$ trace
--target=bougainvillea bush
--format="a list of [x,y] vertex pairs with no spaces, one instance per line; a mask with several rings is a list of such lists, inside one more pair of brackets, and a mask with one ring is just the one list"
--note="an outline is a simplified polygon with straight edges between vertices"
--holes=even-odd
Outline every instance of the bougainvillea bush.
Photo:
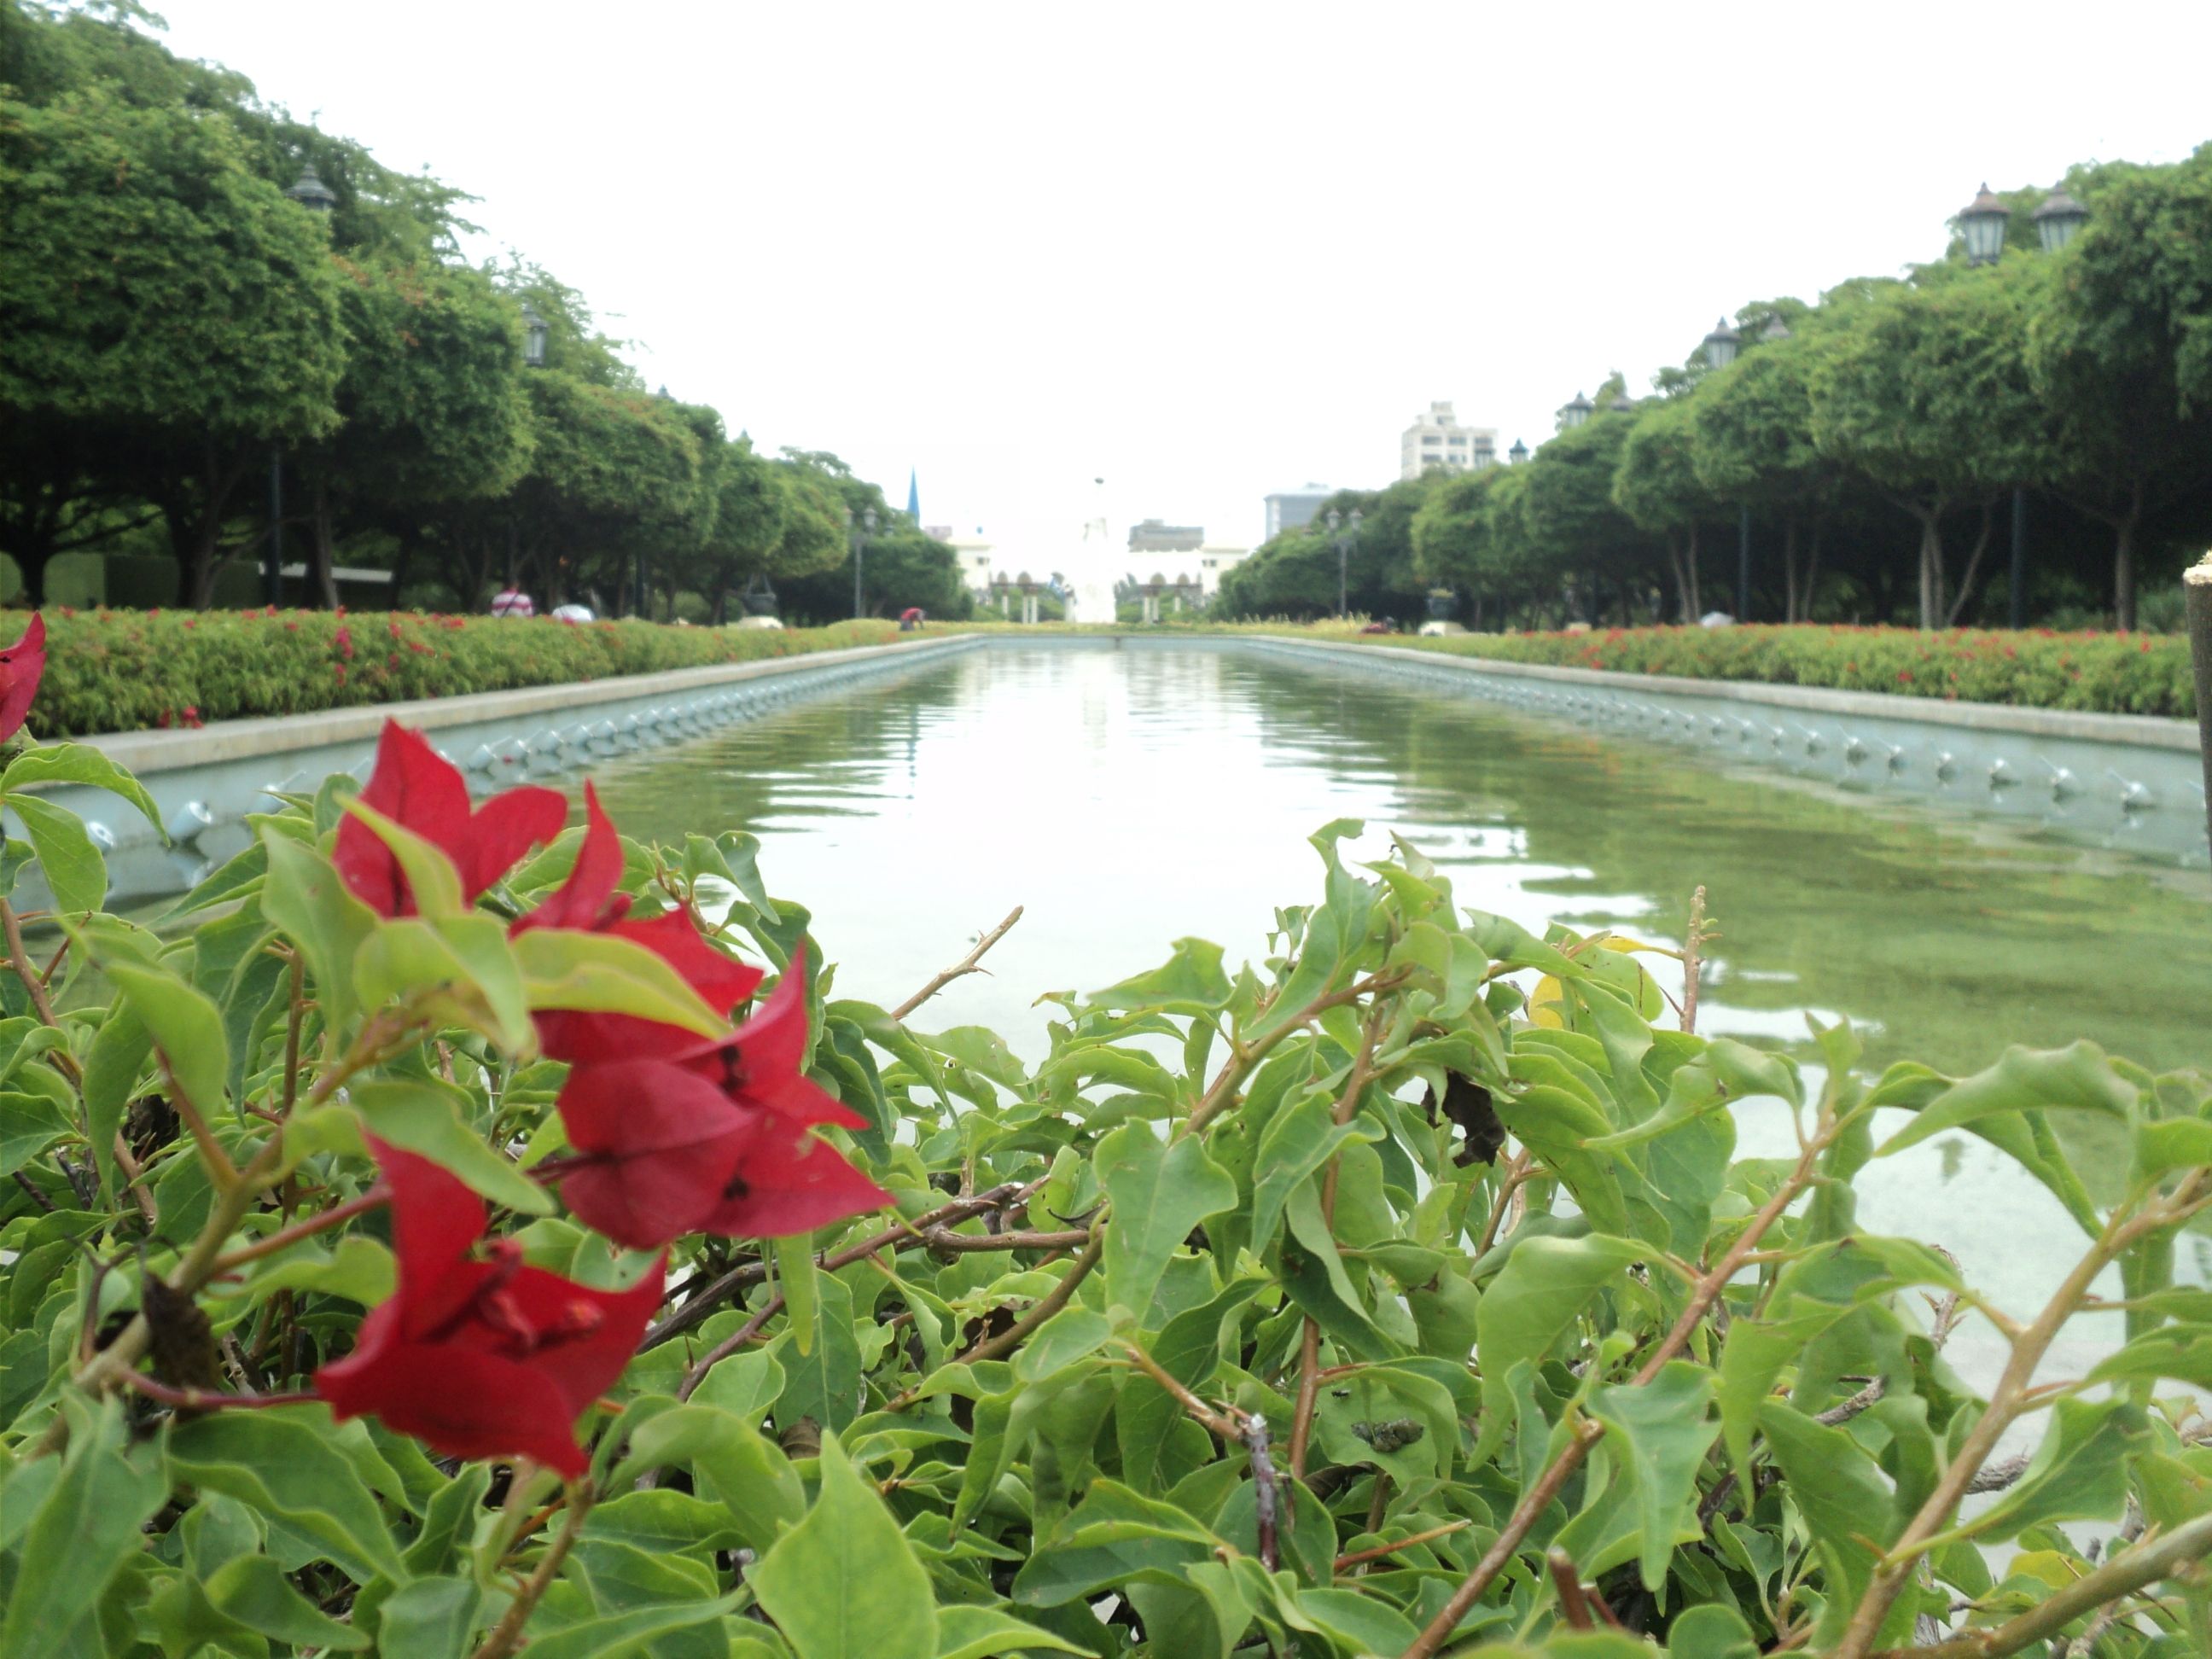
[[50,613],[52,665],[28,727],[42,738],[201,725],[223,719],[280,715],[725,664],[897,640],[895,623],[855,622],[805,630],[693,628],[625,620],[572,624],[555,619],[264,610],[250,611],[109,611]]
[[[1362,866],[1326,827],[1315,900],[1279,911],[1267,959],[1237,969],[1195,939],[1120,985],[1052,995],[1049,1054],[1032,1066],[983,1029],[932,1030],[930,994],[975,953],[890,1010],[841,997],[799,905],[769,896],[743,834],[648,848],[537,788],[478,802],[418,736],[388,729],[371,780],[272,803],[255,846],[150,927],[89,910],[5,921],[0,1051],[0,1654],[187,1658],[375,1652],[401,1659],[976,1659],[1010,1655],[1556,1655],[1564,1659],[2044,1651],[2179,1659],[2207,1650],[2212,1455],[2191,1385],[2212,1384],[2212,1293],[2174,1282],[2175,1238],[2212,1200],[2212,1083],[2148,1074],[2081,1044],[1955,1080],[1914,1065],[1863,1080],[1848,1029],[1817,1030],[1824,1073],[1694,1030],[1698,927],[1674,1011],[1627,939],[1529,933],[1455,908],[1448,879],[1410,847]],[[1993,1306],[1929,1240],[1863,1231],[1853,1203],[1895,1150],[1942,1132],[1980,1136],[2051,1190],[2080,1257],[2047,1308]],[[0,795],[43,824],[40,857],[93,860],[26,784],[66,776],[146,805],[134,781],[87,750],[51,745],[10,764]],[[2053,1114],[2094,1118],[2125,1163],[2093,1198],[2053,1139]],[[1946,1341],[1972,1320],[2011,1352],[1986,1395],[1946,1364]],[[1796,1126],[1790,1156],[1738,1156],[1738,1113]],[[2085,1301],[2116,1263],[2125,1301]]]
[[2182,635],[1957,629],[1938,632],[1852,625],[1753,625],[1719,628],[1666,627],[1371,641],[1510,661],[1711,679],[1757,681],[2061,709],[2187,718],[2195,714],[2189,643]]

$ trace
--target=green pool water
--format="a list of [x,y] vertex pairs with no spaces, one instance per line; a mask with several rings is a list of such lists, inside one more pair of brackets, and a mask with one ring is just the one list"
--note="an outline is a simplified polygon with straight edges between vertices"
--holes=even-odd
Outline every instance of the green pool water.
[[1318,866],[1304,837],[1333,817],[1365,819],[1378,857],[1388,830],[1414,842],[1452,876],[1460,902],[1536,926],[1553,921],[1679,945],[1697,885],[1721,927],[1706,978],[1701,1029],[1800,1047],[1806,1010],[1866,1026],[1870,1062],[1911,1056],[1954,1072],[1978,1068],[2012,1042],[2048,1046],[2084,1037],[2157,1067],[2212,1064],[2212,878],[1837,792],[1352,673],[1313,670],[1225,648],[992,649],[794,708],[682,748],[631,757],[597,774],[602,793],[625,828],[647,837],[740,827],[761,835],[770,887],[809,905],[844,993],[895,1003],[1018,902],[1027,915],[990,958],[996,977],[964,981],[941,1000],[942,1023],[987,1022],[1035,1042],[1039,991],[1103,985],[1160,959],[1171,939],[1192,933],[1256,953],[1275,906],[1311,897]]

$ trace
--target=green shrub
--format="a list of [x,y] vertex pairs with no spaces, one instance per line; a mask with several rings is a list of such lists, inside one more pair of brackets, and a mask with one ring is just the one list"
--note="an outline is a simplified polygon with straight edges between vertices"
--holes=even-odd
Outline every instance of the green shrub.
[[868,621],[798,631],[674,627],[629,621],[572,625],[542,617],[526,621],[395,612],[269,611],[108,611],[49,612],[48,669],[29,726],[40,736],[83,735],[301,713],[738,662],[897,640],[896,623]]
[[2181,635],[2040,629],[2011,632],[1965,629],[1931,634],[1913,629],[1835,625],[1740,625],[1717,629],[1678,627],[1375,640],[1454,654],[1526,663],[1708,679],[1796,684],[1939,699],[2072,710],[2188,718],[2195,713],[2188,641]]

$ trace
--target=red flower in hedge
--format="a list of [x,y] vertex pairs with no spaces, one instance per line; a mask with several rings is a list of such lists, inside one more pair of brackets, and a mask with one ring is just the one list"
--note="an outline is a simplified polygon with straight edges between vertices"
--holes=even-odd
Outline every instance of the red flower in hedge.
[[589,1460],[573,1434],[575,1419],[620,1376],[661,1298],[664,1266],[658,1262],[631,1290],[611,1293],[522,1264],[520,1244],[506,1238],[482,1243],[487,1219],[483,1201],[441,1165],[369,1139],[389,1188],[399,1285],[395,1294],[368,1313],[352,1352],[315,1373],[314,1387],[340,1419],[374,1414],[389,1428],[416,1437],[443,1455],[465,1458],[529,1456],[571,1479],[584,1473]]
[[[717,951],[704,940],[687,912],[675,909],[641,921],[629,919],[630,898],[617,893],[625,863],[618,837],[589,782],[585,788],[588,824],[574,865],[562,886],[512,926],[511,934],[544,927],[613,933],[641,945],[665,959],[716,1013],[726,1014],[756,991],[763,973]],[[580,1063],[614,1060],[695,1040],[692,1036],[638,1017],[553,1011],[537,1016],[544,1052],[551,1058]]]
[[[566,822],[567,803],[556,791],[534,787],[511,788],[472,811],[466,782],[460,772],[438,755],[421,733],[387,720],[380,738],[375,769],[358,799],[365,805],[437,846],[454,863],[466,898],[471,902],[510,869],[532,847],[556,839]],[[349,890],[386,917],[413,915],[416,908],[397,860],[381,839],[364,823],[349,815],[338,831],[333,862]]]
[[862,1127],[865,1121],[808,1079],[800,1068],[807,1032],[805,961],[799,957],[754,1018],[727,1037],[656,1059],[627,1059],[575,1067],[557,1103],[578,1160],[563,1176],[563,1198],[578,1218],[618,1242],[642,1249],[696,1231],[751,1237],[799,1234],[890,1203],[890,1196],[808,1130],[817,1123]]
[[40,685],[45,665],[45,627],[42,616],[33,613],[25,631],[15,645],[0,653],[0,742],[10,738],[21,727]]

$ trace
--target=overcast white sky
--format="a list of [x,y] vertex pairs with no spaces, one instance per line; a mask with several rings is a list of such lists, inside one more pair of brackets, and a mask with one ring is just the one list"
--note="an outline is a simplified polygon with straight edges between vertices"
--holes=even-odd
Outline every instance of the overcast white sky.
[[245,71],[267,98],[477,195],[486,254],[511,245],[585,292],[653,383],[716,406],[763,444],[836,449],[901,505],[915,466],[925,522],[992,535],[1014,562],[1047,566],[1078,535],[1091,476],[1106,475],[1115,524],[1158,515],[1241,544],[1259,539],[1264,494],[1313,480],[1374,487],[1396,476],[1398,433],[1432,398],[1534,446],[1559,404],[1618,367],[1639,392],[1657,365],[1682,359],[1722,310],[1932,257],[1975,186],[2049,181],[2079,158],[2174,161],[2212,137],[2212,5],[2202,0],[2057,4],[1765,4],[1169,3],[577,3],[573,0],[159,0],[173,49]]

